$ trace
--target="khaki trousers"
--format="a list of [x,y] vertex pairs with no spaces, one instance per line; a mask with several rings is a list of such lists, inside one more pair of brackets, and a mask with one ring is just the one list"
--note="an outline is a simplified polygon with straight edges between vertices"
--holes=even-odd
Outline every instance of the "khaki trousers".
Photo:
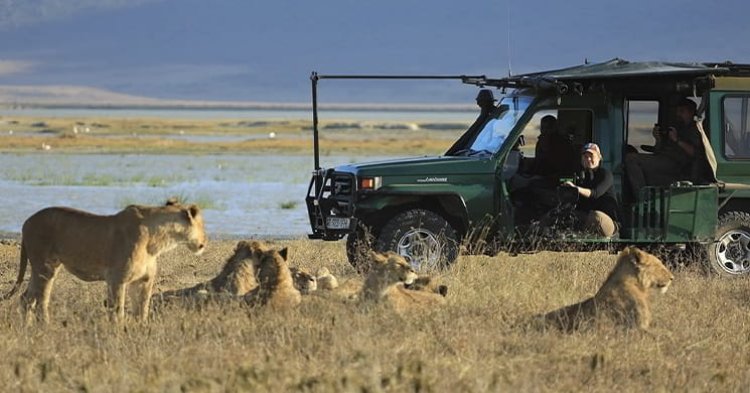
[[577,212],[578,217],[582,224],[582,228],[585,232],[606,238],[612,237],[616,231],[617,227],[612,218],[602,211],[593,210],[587,212],[581,211]]

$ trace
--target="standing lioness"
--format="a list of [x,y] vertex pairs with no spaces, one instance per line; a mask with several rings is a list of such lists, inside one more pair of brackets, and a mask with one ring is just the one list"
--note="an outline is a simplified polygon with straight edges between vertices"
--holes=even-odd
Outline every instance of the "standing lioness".
[[119,319],[123,318],[126,291],[131,287],[133,302],[141,319],[145,320],[148,316],[149,304],[157,270],[156,259],[161,253],[172,249],[181,243],[186,243],[188,248],[198,255],[203,251],[207,243],[202,215],[198,207],[194,205],[181,205],[169,200],[166,206],[154,207],[131,205],[114,215],[104,216],[64,207],[48,207],[32,215],[23,225],[19,274],[13,289],[3,299],[9,298],[17,292],[23,281],[27,264],[31,264],[31,275],[28,287],[20,299],[26,314],[36,308],[37,318],[46,321],[48,317],[48,302],[54,278],[61,264],[70,272],[84,281],[106,281],[108,286],[108,305]]

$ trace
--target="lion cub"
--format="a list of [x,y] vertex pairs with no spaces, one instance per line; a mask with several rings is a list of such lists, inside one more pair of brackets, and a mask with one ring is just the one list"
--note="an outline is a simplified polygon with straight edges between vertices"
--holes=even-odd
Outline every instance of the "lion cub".
[[258,286],[243,297],[244,301],[251,306],[270,306],[274,308],[288,308],[298,306],[301,301],[301,293],[294,285],[292,274],[287,263],[287,254],[288,250],[286,247],[280,250],[270,249],[262,243],[253,240],[250,244],[253,254],[253,266]]
[[339,284],[337,279],[326,267],[322,267],[317,270],[316,275],[318,289],[323,290],[333,290],[339,287]]
[[[155,294],[152,299],[155,303],[162,303],[173,300],[181,299],[187,301],[208,301],[213,300],[224,301],[243,296],[258,286],[253,265],[254,251],[251,241],[242,240],[237,243],[232,256],[229,257],[217,276],[209,280],[188,288],[167,291]],[[317,278],[302,268],[290,268],[294,282],[294,286],[303,294],[308,294],[317,290]]]
[[361,302],[385,302],[391,306],[398,312],[410,311],[414,309],[444,304],[445,300],[442,295],[428,291],[406,289],[404,285],[413,285],[418,276],[413,269],[402,256],[392,252],[381,254],[370,252],[371,266],[359,296]]
[[309,294],[318,290],[320,286],[318,277],[311,274],[303,268],[294,267],[290,267],[290,271],[293,279],[295,288],[297,288],[301,294],[305,295]]
[[673,280],[673,276],[658,258],[635,247],[628,247],[619,254],[617,262],[610,274],[595,296],[579,303],[556,310],[541,316],[546,322],[552,324],[565,331],[570,331],[578,329],[585,323],[594,321],[601,317],[607,317],[617,323],[630,327],[637,327],[644,330],[649,327],[651,320],[651,315],[649,303],[649,289],[654,288],[659,289],[661,293],[665,293]]
[[200,283],[192,287],[162,292],[154,295],[154,300],[165,300],[171,298],[195,297],[205,297],[215,294],[223,294],[237,296],[241,296],[258,286],[255,276],[252,262],[253,252],[250,242],[246,241],[240,241],[236,245],[232,256],[229,257],[217,276],[208,281]]

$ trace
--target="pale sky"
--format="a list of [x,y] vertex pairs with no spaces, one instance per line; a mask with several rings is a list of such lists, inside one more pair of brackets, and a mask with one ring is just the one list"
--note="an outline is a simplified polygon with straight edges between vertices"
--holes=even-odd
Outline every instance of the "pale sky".
[[[510,63],[513,73],[531,72],[620,57],[629,60],[704,61],[731,61],[750,64],[750,2],[739,0],[715,2],[684,0],[648,1],[608,1],[430,0],[329,1],[185,0],[0,0],[0,85],[84,85],[132,95],[177,99],[277,101],[308,102],[310,71],[325,73],[434,74],[484,74],[495,77],[506,76]],[[464,93],[456,83],[374,84],[367,85],[334,82],[322,87],[330,100],[391,101],[462,101],[473,98],[474,90]]]

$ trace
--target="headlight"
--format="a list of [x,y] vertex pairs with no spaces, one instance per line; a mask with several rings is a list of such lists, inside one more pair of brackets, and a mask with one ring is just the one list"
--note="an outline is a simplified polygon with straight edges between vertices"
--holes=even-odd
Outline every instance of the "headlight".
[[364,177],[360,178],[359,183],[359,190],[376,190],[382,186],[382,177],[377,176],[375,177]]

